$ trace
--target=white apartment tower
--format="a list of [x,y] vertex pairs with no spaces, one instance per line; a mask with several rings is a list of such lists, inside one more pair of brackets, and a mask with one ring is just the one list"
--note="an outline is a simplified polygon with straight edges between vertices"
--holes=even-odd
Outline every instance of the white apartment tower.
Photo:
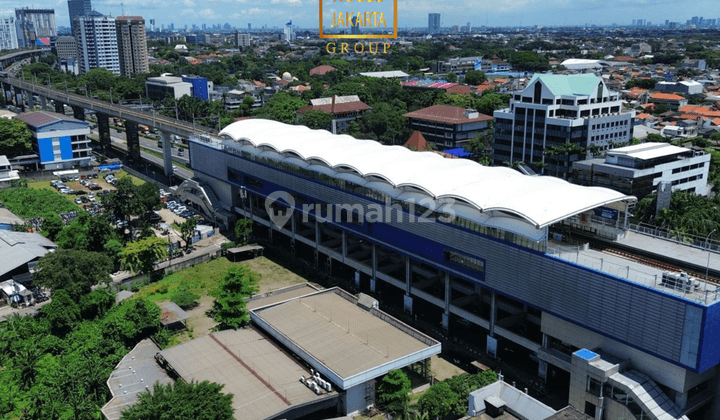
[[145,23],[144,18],[137,16],[120,16],[115,19],[115,23],[117,35],[119,60],[121,74],[130,78],[135,74],[149,73],[149,71]]
[[120,64],[118,52],[117,31],[116,33],[115,19],[109,16],[105,16],[93,10],[89,15],[75,18],[76,27],[74,35],[77,41],[78,49],[78,57],[80,72],[83,74],[94,68],[104,68],[117,74],[120,74]]
[[18,41],[16,27],[16,22],[14,17],[0,19],[0,50],[7,50],[18,49]]
[[633,112],[623,112],[619,94],[609,90],[602,79],[592,74],[565,75],[535,74],[523,90],[514,92],[509,107],[494,112],[495,122],[493,152],[493,166],[513,165],[519,162],[531,163],[544,168],[544,173],[566,178],[572,167],[572,162],[585,159],[592,151],[598,152],[628,143],[631,137]]

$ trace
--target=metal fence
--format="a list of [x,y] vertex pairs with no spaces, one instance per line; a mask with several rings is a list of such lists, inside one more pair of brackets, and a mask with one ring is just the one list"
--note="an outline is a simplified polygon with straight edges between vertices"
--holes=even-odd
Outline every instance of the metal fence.
[[[717,253],[720,253],[720,241],[711,238],[701,237],[690,234],[671,231],[655,226],[639,223],[641,224],[629,224],[629,230],[638,233],[647,235],[685,245]],[[718,231],[717,234],[720,235],[720,231]]]

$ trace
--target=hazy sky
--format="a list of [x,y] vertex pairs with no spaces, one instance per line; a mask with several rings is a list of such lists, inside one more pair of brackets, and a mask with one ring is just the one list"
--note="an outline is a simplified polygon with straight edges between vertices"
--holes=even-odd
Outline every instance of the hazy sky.
[[[630,24],[633,19],[643,19],[658,23],[663,22],[667,19],[683,23],[693,16],[703,16],[707,19],[720,19],[720,11],[717,7],[717,0],[701,0],[685,3],[681,1],[657,0],[470,0],[464,1],[398,0],[398,27],[427,27],[428,13],[434,12],[442,14],[442,26],[465,25],[468,21],[474,26],[544,25],[601,24]],[[291,19],[296,26],[318,29],[319,0],[91,0],[94,10],[117,17],[121,14],[121,2],[126,15],[140,15],[147,20],[155,19],[157,25],[174,23],[176,28],[186,25],[228,23],[233,26],[245,29],[250,22],[254,28],[264,25],[280,27]],[[14,16],[14,9],[20,7],[51,8],[55,9],[57,25],[69,26],[67,0],[34,1],[0,0],[0,16]],[[350,10],[350,6],[362,8],[367,11],[386,11],[385,16],[388,26],[392,26],[391,0],[386,0],[382,3],[342,3],[338,0],[324,0],[325,26],[330,24],[332,10]]]

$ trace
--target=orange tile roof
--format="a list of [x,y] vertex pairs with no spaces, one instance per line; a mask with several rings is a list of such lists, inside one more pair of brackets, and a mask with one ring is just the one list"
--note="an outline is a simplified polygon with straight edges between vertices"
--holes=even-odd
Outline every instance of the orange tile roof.
[[420,131],[414,131],[408,140],[404,145],[405,147],[414,149],[416,151],[424,151],[429,147],[428,143]]
[[650,97],[651,99],[670,100],[681,101],[685,99],[684,97],[678,95],[665,93],[658,92],[654,92]]
[[645,119],[650,118],[653,116],[647,113],[639,113],[641,114],[637,114],[636,117],[638,119]]
[[711,121],[714,125],[719,126],[720,126],[720,118],[713,118]]
[[695,105],[688,105],[679,109],[680,112],[692,114],[697,114],[694,116],[713,117],[720,117],[720,111],[712,110],[708,107],[701,106]]
[[315,75],[324,75],[328,73],[337,70],[333,67],[328,65],[321,65],[319,66],[314,68],[309,71],[310,76]]

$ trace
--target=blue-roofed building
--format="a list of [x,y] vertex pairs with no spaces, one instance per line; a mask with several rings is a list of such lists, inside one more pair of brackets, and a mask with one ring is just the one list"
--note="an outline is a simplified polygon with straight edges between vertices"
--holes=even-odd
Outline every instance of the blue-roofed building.
[[39,157],[40,162],[44,169],[63,169],[70,168],[76,165],[88,166],[93,160],[89,137],[90,131],[90,124],[58,113],[43,111],[15,115],[15,118],[26,123],[33,136],[33,146]]
[[209,81],[206,77],[192,76],[182,76],[182,81],[192,84],[191,91],[193,96],[206,101],[209,99],[209,93],[213,88],[213,82]]
[[509,107],[494,112],[495,122],[494,131],[493,164],[497,166],[519,162],[531,163],[544,168],[544,173],[567,178],[573,162],[591,157],[590,152],[610,149],[619,144],[627,144],[632,136],[632,120],[634,112],[623,112],[620,98],[617,92],[610,91],[602,79],[593,74],[564,75],[544,74],[535,74],[523,90],[514,92]]

